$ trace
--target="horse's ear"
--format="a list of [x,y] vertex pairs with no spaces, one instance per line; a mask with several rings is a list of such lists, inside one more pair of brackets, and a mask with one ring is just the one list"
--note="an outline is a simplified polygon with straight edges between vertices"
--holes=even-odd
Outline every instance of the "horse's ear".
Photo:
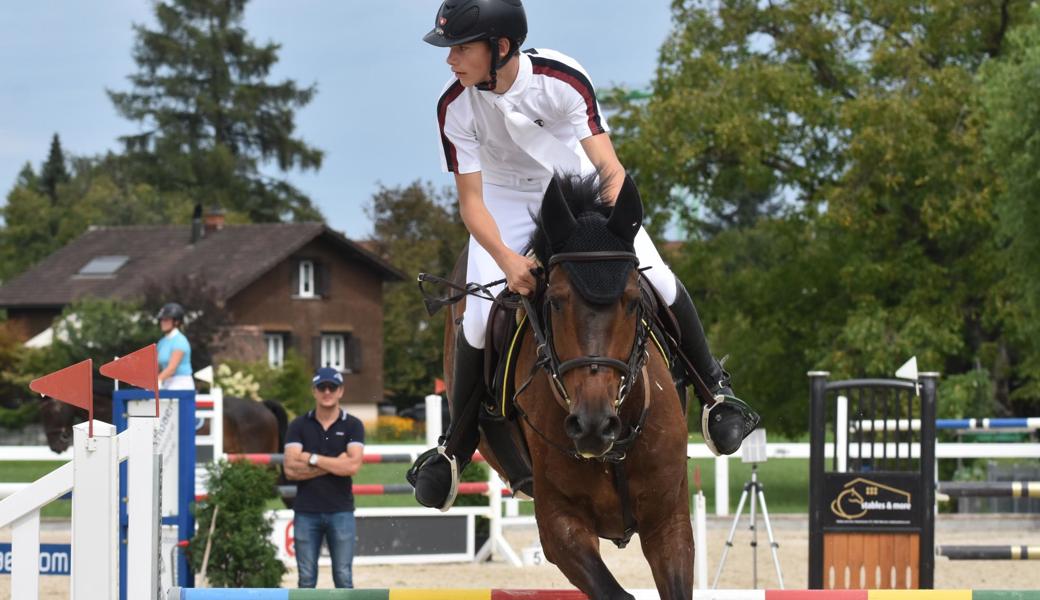
[[643,217],[643,207],[639,193],[631,177],[627,173],[621,188],[607,224],[608,228],[617,236],[632,243],[641,225]]
[[541,210],[541,222],[549,242],[555,252],[567,240],[576,228],[577,223],[564,197],[557,178],[553,177],[550,181],[544,195]]

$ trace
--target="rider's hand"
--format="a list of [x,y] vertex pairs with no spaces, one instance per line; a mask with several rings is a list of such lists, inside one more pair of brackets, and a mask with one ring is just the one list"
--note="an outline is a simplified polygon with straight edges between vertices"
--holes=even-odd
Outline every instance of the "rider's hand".
[[534,260],[511,251],[501,258],[499,265],[505,274],[509,289],[522,295],[529,296],[536,290],[536,280],[532,272],[537,266]]

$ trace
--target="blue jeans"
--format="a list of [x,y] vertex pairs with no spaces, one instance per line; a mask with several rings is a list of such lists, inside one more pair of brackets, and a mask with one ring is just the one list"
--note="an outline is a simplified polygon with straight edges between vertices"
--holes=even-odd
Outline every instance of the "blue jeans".
[[298,588],[315,588],[317,581],[317,566],[323,539],[327,541],[331,559],[334,584],[336,588],[352,588],[352,565],[356,535],[355,517],[353,512],[314,513],[296,512],[294,518],[294,544],[298,569]]

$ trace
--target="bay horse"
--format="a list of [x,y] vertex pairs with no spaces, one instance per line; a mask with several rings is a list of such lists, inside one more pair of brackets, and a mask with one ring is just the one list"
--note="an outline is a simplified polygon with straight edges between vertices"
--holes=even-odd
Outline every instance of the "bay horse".
[[[612,539],[621,548],[636,531],[662,600],[692,598],[694,552],[687,479],[687,420],[662,349],[649,340],[650,308],[641,289],[633,242],[642,221],[642,203],[634,183],[627,176],[613,208],[602,204],[594,179],[558,176],[552,180],[544,196],[531,246],[544,269],[536,296],[525,303],[528,321],[516,366],[517,380],[531,374],[513,398],[533,469],[536,520],[544,555],[579,589],[593,599],[632,599],[605,566],[599,552],[599,538]],[[465,302],[459,302],[448,313],[445,335],[444,368],[450,394],[454,343]],[[479,448],[492,467],[503,473],[483,435]]]

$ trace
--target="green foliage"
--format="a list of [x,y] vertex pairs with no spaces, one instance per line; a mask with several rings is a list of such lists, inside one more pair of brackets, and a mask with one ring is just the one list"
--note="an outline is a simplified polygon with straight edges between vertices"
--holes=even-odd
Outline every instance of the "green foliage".
[[118,113],[139,124],[141,133],[124,136],[126,154],[138,180],[146,182],[164,192],[180,192],[244,215],[254,222],[321,220],[320,212],[303,193],[284,180],[273,180],[262,175],[259,167],[271,163],[284,173],[295,168],[304,170],[321,168],[322,152],[293,137],[295,110],[308,104],[316,92],[316,86],[301,88],[292,80],[269,83],[270,72],[278,60],[279,45],[272,42],[259,45],[249,38],[243,24],[246,0],[202,2],[195,0],[169,0],[155,3],[156,30],[137,25],[133,56],[139,70],[129,77],[133,87],[129,92],[108,91]]
[[[239,374],[237,379],[243,382],[247,379],[252,382],[250,389],[255,391],[256,399],[279,401],[292,416],[302,414],[314,408],[314,400],[311,390],[311,370],[303,357],[294,350],[288,349],[285,354],[283,365],[278,368],[269,366],[266,361],[249,362],[237,361],[227,361],[218,368],[218,374],[225,370],[234,378],[235,373]],[[243,397],[254,397],[249,393],[244,393],[240,390],[235,391],[235,387],[218,376],[217,383],[223,387],[225,394]]]
[[113,156],[98,158],[71,157],[71,167],[66,171],[65,160],[58,161],[53,146],[51,156],[43,166],[41,175],[37,176],[30,165],[26,165],[7,196],[7,202],[0,210],[4,225],[0,230],[0,280],[10,279],[62,247],[92,226],[106,226],[186,223],[191,216],[192,202],[186,196],[176,193],[160,193],[151,186],[131,179],[123,159]]
[[[1009,34],[1006,59],[987,65],[981,95],[987,118],[984,150],[993,168],[1003,178],[1003,186],[996,200],[997,228],[1002,244],[1006,244],[1007,277],[995,291],[997,298],[994,308],[1005,318],[1018,360],[1008,366],[1014,389],[1011,393],[1012,401],[1033,402],[1040,396],[1040,235],[1040,145],[1040,108],[1035,100],[1040,92],[1040,7],[1034,6],[1027,23]],[[1009,352],[1005,346],[997,351]]]
[[[655,225],[675,216],[687,234],[686,253],[676,268],[698,304],[716,355],[730,354],[736,391],[763,410],[768,426],[792,433],[805,429],[808,369],[825,369],[837,377],[889,374],[912,354],[924,368],[948,375],[952,411],[979,408],[978,391],[991,389],[1002,410],[1023,412],[1040,401],[1036,335],[1026,334],[1038,322],[1018,282],[1037,282],[1036,216],[1037,153],[1032,148],[1040,123],[1036,109],[1038,33],[1028,28],[1026,3],[932,0],[921,6],[872,0],[837,3],[815,0],[772,2],[674,0],[674,31],[663,44],[652,96],[644,100],[617,90],[609,99],[620,112],[612,119],[622,162],[637,178]],[[1020,186],[1010,193],[1010,179],[1017,174]],[[1001,164],[1006,183],[995,173],[994,164]],[[1005,119],[989,123],[987,112]]]
[[[437,194],[430,186],[415,182],[406,187],[382,188],[374,195],[368,212],[374,223],[374,239],[378,246],[378,252],[411,278],[423,272],[448,278],[468,238],[457,211],[454,198],[447,194]],[[445,310],[430,317],[425,309],[421,294],[415,284],[388,286],[384,293],[384,380],[398,407],[412,406],[433,391],[434,378],[443,378],[442,356]],[[441,289],[435,292],[444,295],[451,290]]]
[[273,528],[272,520],[265,515],[265,502],[275,496],[276,473],[270,469],[249,463],[220,461],[208,464],[208,498],[196,504],[195,515],[199,531],[191,538],[188,550],[193,568],[197,573],[201,567],[211,525],[216,516],[206,576],[211,586],[238,588],[278,588],[286,569],[277,556],[277,548],[268,540]]
[[90,358],[98,365],[107,363],[117,356],[122,356],[156,341],[161,334],[152,318],[141,310],[140,303],[86,297],[67,306],[54,325],[54,342],[44,350],[44,362],[53,370]]

